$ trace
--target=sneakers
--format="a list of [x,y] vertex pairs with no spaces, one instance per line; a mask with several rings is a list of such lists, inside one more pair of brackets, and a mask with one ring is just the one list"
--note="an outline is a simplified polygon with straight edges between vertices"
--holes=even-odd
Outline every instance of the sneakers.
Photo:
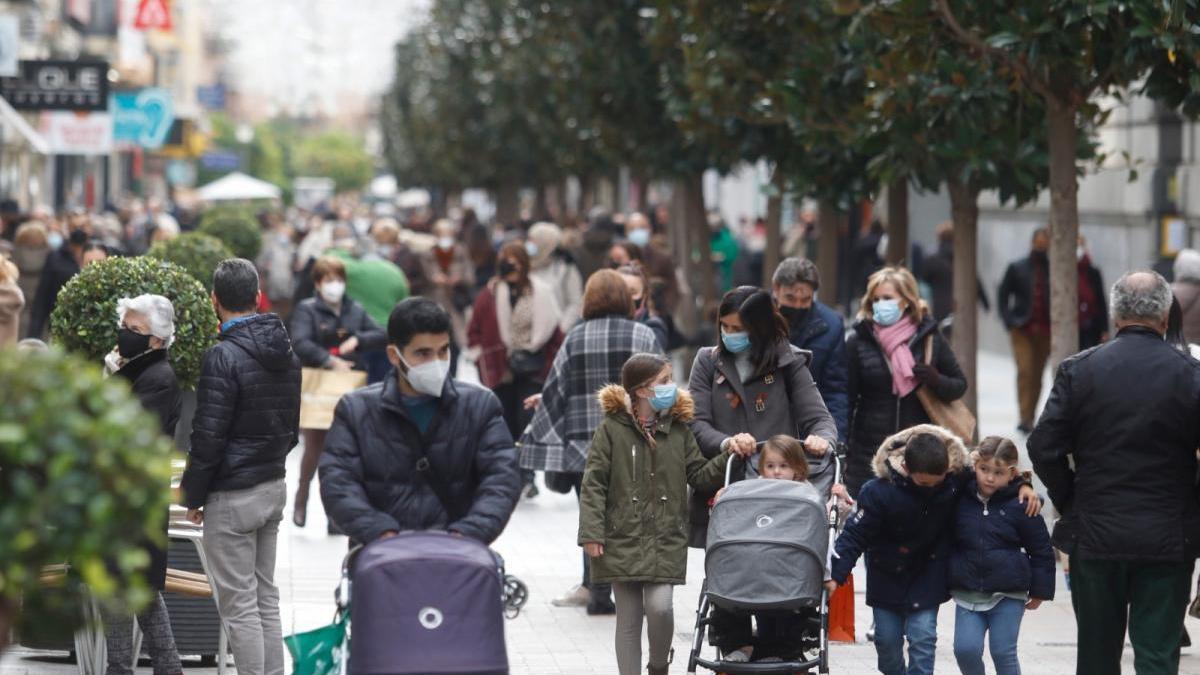
[[743,650],[739,649],[725,654],[722,658],[723,661],[731,663],[747,663],[750,659],[750,654]]
[[591,599],[591,595],[590,590],[580,585],[576,585],[565,594],[551,601],[551,605],[557,607],[586,607],[589,603]]

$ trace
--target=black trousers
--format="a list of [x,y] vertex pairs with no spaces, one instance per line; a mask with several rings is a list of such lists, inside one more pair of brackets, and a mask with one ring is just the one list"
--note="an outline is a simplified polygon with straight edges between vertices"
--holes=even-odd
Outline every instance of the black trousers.
[[[590,580],[590,558],[585,551],[582,555],[583,561],[583,573],[581,585],[591,591],[591,603],[606,603],[611,602],[612,592],[610,584],[592,584]],[[564,474],[570,477],[571,485],[578,500],[580,496],[583,474],[579,473]]]
[[[711,610],[710,642],[725,654],[749,645],[754,647],[753,658],[759,660],[769,657],[776,657],[786,660],[796,659],[802,656],[804,648],[804,638],[806,629],[815,616],[818,622],[815,627],[819,631],[819,617],[812,612],[777,611],[753,613],[723,609],[714,605]],[[751,629],[751,615],[757,621],[757,636]]]
[[[518,441],[532,418],[533,411],[524,409],[524,400],[530,396],[540,393],[542,389],[542,383],[530,377],[514,376],[513,381],[498,385],[493,390],[501,402],[504,420],[514,440]],[[521,469],[522,485],[530,485],[533,481],[535,472],[531,470]]]

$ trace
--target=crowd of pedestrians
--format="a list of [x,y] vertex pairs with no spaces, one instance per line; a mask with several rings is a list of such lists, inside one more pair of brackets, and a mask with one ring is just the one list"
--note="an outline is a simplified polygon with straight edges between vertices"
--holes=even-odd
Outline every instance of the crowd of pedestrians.
[[[811,482],[853,508],[824,579],[832,594],[865,554],[867,594],[881,673],[933,673],[938,606],[956,603],[954,652],[962,673],[982,673],[985,638],[998,673],[1020,673],[1016,646],[1022,614],[1055,597],[1055,548],[1067,558],[1079,626],[1079,673],[1117,673],[1128,626],[1139,672],[1175,672],[1200,532],[1196,451],[1200,446],[1200,365],[1185,348],[1200,337],[1200,252],[1179,253],[1173,286],[1153,272],[1128,273],[1108,291],[1081,238],[1078,248],[1080,353],[1060,365],[1042,417],[1036,417],[1050,344],[1048,232],[1035,231],[1029,255],[1008,265],[995,297],[1018,369],[1019,432],[1059,517],[1052,541],[1016,441],[996,435],[975,443],[933,423],[932,405],[960,400],[969,385],[941,325],[952,312],[953,230],[939,227],[936,253],[911,257],[911,267],[882,265],[882,226],[866,222],[852,250],[857,297],[850,303],[821,296],[821,272],[812,261],[810,212],[785,239],[788,256],[764,276],[765,222],[729,226],[714,212],[707,223],[721,298],[694,334],[683,335],[674,319],[691,308],[691,292],[667,246],[672,220],[665,208],[625,216],[598,211],[572,228],[546,222],[488,226],[467,209],[449,219],[372,217],[352,202],[337,202],[324,213],[262,213],[263,249],[256,260],[226,259],[212,274],[212,302],[220,322],[218,341],[203,357],[181,488],[187,519],[203,529],[208,566],[239,673],[278,675],[284,666],[275,565],[276,542],[288,499],[284,484],[286,456],[304,445],[290,519],[304,528],[314,476],[332,529],[363,545],[413,529],[443,530],[489,544],[502,533],[519,499],[536,497],[539,486],[578,496],[582,580],[552,602],[616,616],[615,650],[621,675],[667,673],[673,631],[672,586],[685,582],[687,547],[705,547],[709,514],[725,476]],[[58,219],[44,210],[5,219],[0,259],[0,346],[45,337],[58,292],[83,268],[112,256],[135,255],[195,224],[155,203],[100,216],[74,211]],[[164,296],[139,295],[118,301],[118,341],[104,361],[108,372],[125,379],[171,437],[180,419],[180,388],[168,359],[176,311]],[[789,620],[717,609],[712,617],[712,641],[735,662],[788,658]],[[318,372],[354,373],[362,381],[342,397],[328,422],[302,420],[301,383]],[[158,674],[180,670],[165,606],[159,596],[138,617]],[[108,616],[110,674],[129,672],[132,617]],[[150,586],[161,591],[166,556],[150,544]],[[456,377],[465,363],[474,364],[480,385]],[[841,483],[834,485],[834,455],[845,463]],[[648,631],[648,660],[642,658],[642,625]]]

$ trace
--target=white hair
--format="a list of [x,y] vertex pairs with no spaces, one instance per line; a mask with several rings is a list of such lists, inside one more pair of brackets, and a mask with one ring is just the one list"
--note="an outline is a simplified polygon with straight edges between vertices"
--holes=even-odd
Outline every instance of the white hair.
[[1171,287],[1161,275],[1152,271],[1137,271],[1124,274],[1112,287],[1110,297],[1110,305],[1114,320],[1164,322],[1168,317],[1173,297]]
[[1176,257],[1173,268],[1175,281],[1200,281],[1200,252],[1193,249],[1184,249],[1179,251]]
[[120,298],[117,304],[118,324],[124,321],[126,313],[131,310],[140,313],[146,317],[150,326],[151,335],[164,340],[164,348],[169,348],[174,341],[175,323],[175,314],[172,302],[163,296],[151,294],[145,294],[132,298]]

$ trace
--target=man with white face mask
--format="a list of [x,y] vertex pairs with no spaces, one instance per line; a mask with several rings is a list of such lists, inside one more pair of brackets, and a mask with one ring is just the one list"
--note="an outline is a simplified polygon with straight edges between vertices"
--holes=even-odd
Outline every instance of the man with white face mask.
[[399,303],[389,317],[387,354],[395,373],[382,382],[344,396],[338,404],[320,463],[321,496],[331,519],[356,542],[366,543],[407,530],[443,530],[489,543],[499,536],[517,503],[520,487],[514,442],[503,419],[500,402],[490,390],[447,377],[450,363],[450,317],[436,302],[419,296]]

